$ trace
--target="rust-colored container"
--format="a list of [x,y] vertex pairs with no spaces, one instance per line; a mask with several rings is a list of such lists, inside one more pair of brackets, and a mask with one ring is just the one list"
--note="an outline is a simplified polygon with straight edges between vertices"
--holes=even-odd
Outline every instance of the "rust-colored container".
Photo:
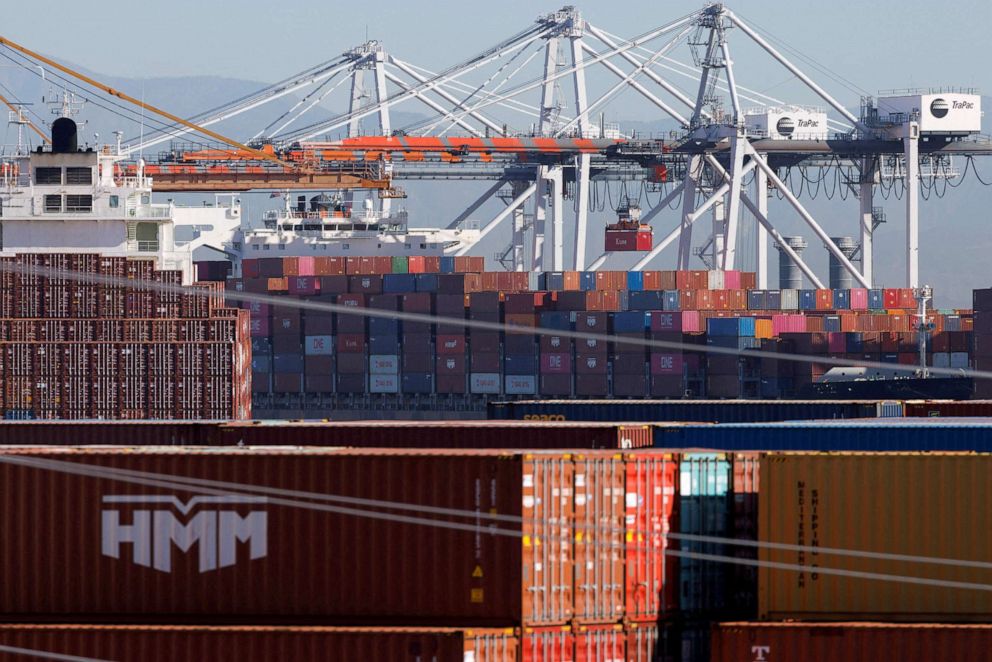
[[624,662],[654,662],[659,659],[666,659],[659,657],[659,630],[656,622],[649,621],[645,622],[626,622],[623,627],[626,641]]
[[[179,622],[223,617],[226,622],[278,621],[336,623],[562,624],[572,619],[572,506],[573,464],[567,454],[484,451],[311,450],[303,451],[43,450],[6,451],[0,456],[2,493],[0,528],[0,614],[4,620],[45,620]],[[308,495],[308,509],[288,495],[260,492],[219,499],[208,488],[173,485],[147,486],[101,477],[12,464],[33,459],[91,472],[101,467],[153,473],[166,477],[215,480],[336,497],[332,502]]]
[[576,531],[574,551],[574,620],[580,623],[616,623],[624,616],[624,561],[625,469],[622,455],[615,452],[604,452],[578,453],[574,456],[574,524]]
[[570,626],[541,627],[526,627],[521,631],[519,646],[520,653],[519,662],[574,662],[575,639]]
[[652,622],[661,617],[671,616],[676,608],[679,594],[677,558],[665,554],[665,550],[678,544],[667,536],[671,530],[678,530],[675,505],[679,474],[678,461],[675,454],[646,450],[624,454],[625,474],[625,617],[631,621]]
[[573,626],[574,644],[574,662],[621,662],[625,660],[626,646],[626,638],[623,625],[618,623],[611,624],[596,624],[592,625],[584,624]]
[[283,660],[295,662],[355,661],[438,662],[518,662],[518,639],[511,628],[483,629],[385,627],[295,627],[73,625],[0,624],[0,646],[8,647],[4,659],[23,659],[10,649],[24,649],[33,653],[30,658],[109,660],[120,662],[174,662],[180,660],[198,660],[214,662],[245,662]]
[[762,456],[758,533],[761,541],[825,548],[835,548],[955,560],[959,563],[945,565],[906,560],[840,556],[806,550],[790,551],[759,548],[759,560],[798,565],[802,570],[759,568],[759,618],[778,619],[940,621],[992,621],[992,594],[988,591],[833,575],[819,570],[825,568],[985,585],[992,585],[992,568],[963,565],[963,561],[988,561],[987,550],[992,549],[992,487],[992,455],[964,454],[798,454],[776,453]]
[[988,400],[953,401],[930,401],[919,400],[915,401],[905,401],[904,406],[904,416],[909,417],[992,417],[992,401]]
[[771,662],[833,662],[841,660],[853,662],[933,662],[937,660],[979,662],[992,662],[992,625],[957,625],[854,622],[838,623],[741,623],[718,623],[712,630],[711,661],[716,662],[737,662],[757,660]]

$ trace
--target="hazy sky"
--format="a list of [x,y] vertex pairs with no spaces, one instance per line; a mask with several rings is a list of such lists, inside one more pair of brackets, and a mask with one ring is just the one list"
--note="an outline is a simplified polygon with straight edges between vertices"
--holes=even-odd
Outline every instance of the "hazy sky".
[[[373,2],[343,2],[339,0],[156,0],[143,2],[131,0],[36,0],[4,13],[2,36],[108,74],[128,76],[180,76],[205,73],[272,82],[364,42],[366,32],[400,56],[426,66],[438,66],[472,54],[530,24],[537,15],[560,8],[563,3],[546,0],[431,0],[377,0]],[[726,5],[867,90],[916,85],[947,84],[975,86],[992,93],[992,74],[987,39],[992,17],[990,0],[875,0],[795,1],[737,0]],[[595,0],[577,4],[589,21],[612,32],[631,37],[702,6],[698,1]]]
[[[271,83],[335,57],[370,38],[380,40],[393,55],[437,71],[467,58],[531,25],[538,15],[559,9],[562,3],[546,0],[458,1],[304,2],[300,0],[194,0],[148,1],[93,0],[89,2],[36,0],[5,14],[0,34],[28,47],[106,76],[141,78],[210,75]],[[737,0],[726,4],[782,48],[793,47],[825,69],[796,58],[797,63],[855,113],[861,96],[885,89],[924,86],[968,86],[992,94],[992,60],[986,34],[992,22],[992,0],[894,0],[817,2]],[[938,286],[940,307],[969,305],[971,287],[992,286],[987,267],[992,240],[989,230],[992,190],[971,181],[945,198],[921,204],[922,280]],[[590,23],[615,34],[631,38],[702,7],[699,1],[596,0],[576,4]],[[817,100],[736,30],[729,34],[738,84],[793,102],[809,103]],[[876,254],[876,272],[884,284],[902,284],[901,252],[904,240],[903,202],[878,200],[890,217],[882,229]],[[453,208],[442,214],[432,204],[443,197],[416,194],[421,187],[409,182],[411,219],[453,215],[490,184],[467,182],[445,187],[443,198]],[[819,200],[807,204],[832,234],[856,234],[857,203]],[[606,109],[607,120],[647,122],[662,119],[657,110],[628,90]],[[190,89],[190,94],[161,101],[168,109],[212,107],[185,81],[173,81],[168,90]],[[811,234],[782,203],[771,203],[781,232]],[[825,251],[813,241],[806,257],[815,270],[824,272]],[[992,179],[991,158],[978,161],[985,179]],[[117,83],[136,94],[142,90],[134,80]],[[665,213],[659,224],[670,228],[675,213]],[[479,218],[492,217],[494,206],[480,210]],[[688,48],[676,54],[688,62]],[[415,105],[400,110],[423,111]]]

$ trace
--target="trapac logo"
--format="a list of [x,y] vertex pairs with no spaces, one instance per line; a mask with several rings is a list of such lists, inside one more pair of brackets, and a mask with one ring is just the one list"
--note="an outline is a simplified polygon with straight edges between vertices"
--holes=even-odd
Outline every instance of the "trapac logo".
[[791,117],[781,117],[776,124],[776,130],[780,135],[787,136],[791,136],[794,132],[796,128],[796,123]]
[[[172,571],[173,546],[187,553],[197,544],[200,573],[236,565],[238,542],[248,544],[250,560],[264,558],[267,554],[267,511],[254,509],[243,516],[234,508],[238,505],[266,503],[266,497],[195,495],[187,503],[172,495],[105,495],[102,500],[104,504],[115,507],[102,509],[102,555],[120,560],[123,544],[131,544],[131,560],[136,564],[167,573]],[[131,518],[129,525],[123,520],[127,513]],[[176,511],[188,522],[184,523],[176,516]],[[146,508],[133,507],[143,504]],[[189,517],[194,508],[196,513]]]
[[950,105],[944,98],[937,98],[932,101],[930,105],[930,113],[936,118],[942,118],[946,116],[950,109]]

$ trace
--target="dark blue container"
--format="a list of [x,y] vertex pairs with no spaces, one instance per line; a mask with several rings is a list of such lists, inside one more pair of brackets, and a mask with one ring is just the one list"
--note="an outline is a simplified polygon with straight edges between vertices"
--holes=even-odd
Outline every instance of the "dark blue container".
[[265,373],[271,372],[272,364],[271,354],[252,353],[252,369],[254,372]]
[[850,310],[850,289],[835,289],[833,292],[833,308],[836,310]]
[[[512,402],[490,403],[487,411],[489,419],[522,420],[531,416],[555,416],[557,420],[580,421],[622,421],[645,422],[675,421],[724,423],[827,419],[875,418],[883,415],[883,408],[876,401],[818,401],[782,400],[770,401],[736,400],[629,400],[547,401],[528,400]],[[893,415],[886,410],[885,415]],[[901,414],[901,407],[896,413]]]
[[580,272],[579,283],[580,290],[585,291],[592,291],[596,289],[596,272],[584,271]]
[[642,332],[649,326],[650,320],[649,316],[641,311],[634,311],[632,312],[616,312],[610,314],[610,324],[614,333],[637,333]]
[[564,272],[543,272],[538,275],[538,289],[542,291],[563,291],[565,287],[564,284]]
[[761,348],[761,344],[760,340],[753,337],[721,336],[707,335],[707,340],[706,345],[714,347],[720,347],[730,349],[744,350]]
[[442,256],[440,259],[440,265],[439,270],[441,273],[448,274],[455,273],[455,258],[452,256]]
[[270,338],[266,337],[252,337],[251,342],[253,355],[260,353],[264,354],[271,353],[272,347]]
[[438,282],[439,284],[438,274],[416,274],[416,292],[427,292],[436,293],[438,290]]
[[[678,498],[679,510],[679,532],[686,535],[725,538],[735,537],[731,512],[731,464],[724,453],[694,453],[684,453],[679,462],[680,486]],[[729,608],[726,590],[728,577],[728,564],[685,556],[679,559],[680,591],[679,609],[682,615],[693,617],[716,616]],[[721,544],[683,539],[680,543],[681,549],[690,553],[725,556],[728,550]]]
[[630,271],[627,275],[627,290],[631,292],[643,291],[643,283],[644,281],[643,272],[639,271]]
[[369,354],[378,355],[390,355],[399,354],[401,349],[400,339],[397,334],[388,334],[386,335],[370,335],[368,338],[368,348]]
[[681,310],[680,305],[680,296],[678,290],[665,290],[663,294],[664,311],[677,311]]
[[629,293],[627,309],[631,311],[664,311],[664,304],[663,293],[659,291],[637,291]]
[[799,291],[799,310],[816,310],[816,290],[803,289]]
[[679,428],[655,428],[655,447],[672,448],[701,448],[727,450],[864,451],[878,452],[887,451],[917,452],[928,451],[961,451],[992,452],[992,423],[984,420],[957,420],[942,418],[884,418],[872,421],[797,421],[771,423],[686,426]]
[[842,332],[842,327],[840,316],[824,316],[823,318],[824,332],[831,333]]
[[273,372],[282,373],[302,373],[304,368],[304,359],[302,354],[291,353],[293,354],[277,354],[273,356]]
[[884,310],[884,295],[882,289],[870,289],[868,293],[868,308],[871,310]]
[[526,355],[507,355],[504,359],[504,374],[509,375],[536,375],[538,372],[538,360],[536,355],[532,354]]
[[569,312],[546,311],[539,313],[539,324],[540,328],[564,331],[571,330],[572,326]]
[[781,290],[767,290],[765,294],[766,310],[781,310],[782,299]]
[[748,300],[747,304],[749,310],[768,310],[767,299],[767,292],[764,290],[752,290],[748,292]]
[[856,332],[848,332],[846,335],[846,353],[861,353],[864,351],[863,338],[863,334]]
[[408,293],[416,292],[416,274],[385,274],[383,277],[383,292],[391,294]]
[[369,318],[369,336],[398,336],[400,332],[400,325],[399,320],[390,318],[374,316]]
[[433,392],[434,388],[434,381],[433,374],[429,373],[403,373],[401,381],[401,389],[403,393],[418,394],[429,394]]
[[748,337],[753,337],[755,333],[755,320],[751,317],[741,317],[737,318],[711,318],[707,319],[707,333],[709,336]]

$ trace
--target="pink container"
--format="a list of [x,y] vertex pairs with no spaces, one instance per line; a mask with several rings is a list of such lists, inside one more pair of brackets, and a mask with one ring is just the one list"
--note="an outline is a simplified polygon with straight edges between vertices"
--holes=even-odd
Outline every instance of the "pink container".
[[705,331],[705,321],[699,311],[682,311],[682,331],[688,333],[696,333]]
[[316,275],[315,266],[315,258],[311,256],[306,257],[301,257],[297,258],[298,262],[298,276],[312,276]]
[[868,290],[863,288],[852,288],[850,291],[850,310],[868,310]]
[[540,360],[541,372],[548,374],[569,374],[572,370],[572,359],[570,354],[564,353],[541,353]]
[[782,315],[772,315],[773,335],[777,336],[783,333],[804,333],[807,331],[806,324],[806,317],[802,315],[788,314]]
[[846,334],[842,332],[831,332],[827,334],[828,336],[828,351],[831,353],[844,353],[847,351]]
[[251,317],[269,317],[271,309],[270,304],[253,301],[245,302],[245,308],[250,311]]
[[724,288],[730,290],[736,290],[743,289],[741,286],[741,271],[724,271]]
[[683,372],[684,361],[682,353],[652,353],[650,357],[650,370],[652,375],[667,375],[676,374],[681,375]]

